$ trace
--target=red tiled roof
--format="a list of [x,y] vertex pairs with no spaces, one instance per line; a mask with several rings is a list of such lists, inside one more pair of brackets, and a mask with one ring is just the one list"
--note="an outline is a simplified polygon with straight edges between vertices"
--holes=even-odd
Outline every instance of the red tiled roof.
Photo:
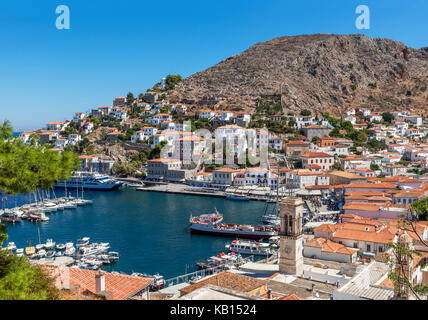
[[[104,272],[105,278],[105,291],[112,292],[114,300],[123,300],[128,298],[149,285],[155,279],[127,275]],[[50,265],[42,265],[52,276],[56,277],[60,276],[63,285],[75,285],[79,287],[81,294],[85,291],[89,291],[96,294],[95,283],[95,275],[98,271],[75,268],[67,267],[61,267]]]

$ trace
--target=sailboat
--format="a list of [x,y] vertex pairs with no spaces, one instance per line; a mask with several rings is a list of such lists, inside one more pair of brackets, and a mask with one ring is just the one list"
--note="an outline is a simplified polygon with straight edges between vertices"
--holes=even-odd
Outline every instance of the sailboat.
[[[280,176],[279,171],[279,165],[278,167],[278,179],[276,196],[275,198],[271,197],[266,201],[265,212],[265,213],[261,218],[262,222],[269,225],[279,226],[280,224],[279,209],[279,180]],[[274,213],[267,213],[267,212],[269,208],[271,203],[275,203]]]

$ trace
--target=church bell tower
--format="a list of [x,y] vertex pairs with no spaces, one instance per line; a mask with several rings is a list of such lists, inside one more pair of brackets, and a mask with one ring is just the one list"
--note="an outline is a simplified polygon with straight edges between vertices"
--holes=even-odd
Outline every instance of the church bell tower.
[[280,249],[279,270],[280,272],[300,276],[303,274],[303,257],[302,253],[303,247],[302,225],[303,211],[303,202],[301,198],[295,197],[287,197],[282,199],[280,206],[280,218],[281,222],[280,233]]

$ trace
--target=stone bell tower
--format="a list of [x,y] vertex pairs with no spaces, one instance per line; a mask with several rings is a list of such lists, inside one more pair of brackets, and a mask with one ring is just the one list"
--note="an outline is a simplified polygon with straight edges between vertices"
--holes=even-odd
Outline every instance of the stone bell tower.
[[287,197],[282,199],[280,206],[280,212],[281,226],[279,236],[280,234],[280,248],[279,271],[283,273],[293,274],[299,276],[303,274],[303,256],[302,252],[303,248],[302,239],[303,241],[302,232],[303,204],[302,199],[297,197]]

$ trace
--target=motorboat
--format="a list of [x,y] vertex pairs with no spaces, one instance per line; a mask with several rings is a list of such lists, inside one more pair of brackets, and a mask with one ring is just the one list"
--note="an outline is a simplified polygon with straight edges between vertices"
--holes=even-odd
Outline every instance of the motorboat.
[[24,249],[22,248],[18,248],[20,249],[16,249],[16,255],[19,256],[19,257],[24,255]]
[[258,255],[267,256],[272,254],[273,252],[271,248],[269,243],[264,243],[255,241],[239,240],[235,240],[230,243],[231,244],[226,244],[225,247],[231,252],[232,252],[249,255]]
[[54,251],[50,250],[52,251],[47,251],[46,254],[46,258],[53,258],[55,255],[55,251]]
[[43,249],[39,251],[38,252],[37,254],[39,258],[43,258],[46,257],[47,252]]
[[76,245],[78,248],[84,246],[88,245],[90,240],[90,238],[88,237],[84,237],[82,238],[77,241],[77,245]]
[[27,256],[31,256],[32,255],[36,252],[36,248],[34,246],[30,246],[25,248],[25,253]]
[[56,257],[61,257],[65,254],[61,251],[56,251],[55,254]]
[[117,181],[109,177],[109,176],[91,172],[77,172],[67,181],[63,181],[59,182],[54,185],[57,188],[83,189],[90,190],[95,190],[106,191],[115,190],[122,186],[124,182]]
[[66,251],[65,249],[64,255],[69,256],[73,256],[75,254],[76,250],[74,247],[66,247]]
[[99,260],[95,258],[91,257],[86,257],[81,260],[82,262],[87,264],[93,266],[101,267],[103,263]]
[[79,252],[78,250],[79,255],[84,256],[88,256],[96,254],[100,252],[101,251],[99,247],[92,246],[88,247],[87,247],[81,246],[83,247],[79,247]]
[[227,193],[226,195],[226,199],[231,200],[243,201],[247,201],[249,200],[248,196],[242,194],[236,193]]
[[118,252],[116,252],[112,251],[108,253],[109,259],[109,260],[114,262],[119,260],[120,256]]
[[45,249],[50,250],[55,248],[55,244],[57,244],[51,239],[47,239],[45,246]]
[[109,264],[113,261],[111,261],[108,254],[100,254],[102,255],[98,255],[97,258],[99,260],[104,264]]
[[65,209],[75,209],[77,208],[77,204],[74,203],[74,201],[68,201],[63,204],[63,205]]
[[64,250],[66,248],[65,244],[57,244],[56,247],[57,250]]
[[65,248],[73,248],[74,246],[73,242],[68,242],[65,244]]
[[45,245],[46,244],[37,244],[36,247],[37,251],[39,251],[43,249],[44,249]]
[[15,251],[17,248],[15,243],[13,242],[9,242],[7,246],[6,247],[7,250],[11,251]]

